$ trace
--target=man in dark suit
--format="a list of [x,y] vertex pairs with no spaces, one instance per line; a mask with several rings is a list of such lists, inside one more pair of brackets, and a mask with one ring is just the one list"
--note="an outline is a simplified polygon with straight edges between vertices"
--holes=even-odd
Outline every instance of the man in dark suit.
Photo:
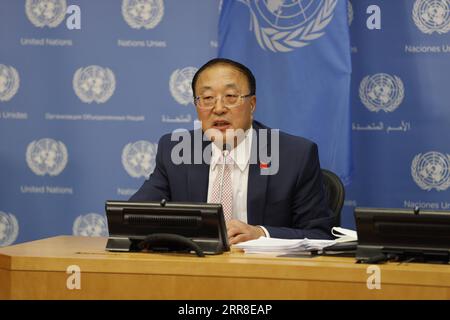
[[[199,69],[193,79],[192,85],[198,117],[201,122],[201,129],[190,131],[187,135],[193,142],[180,151],[180,143],[169,134],[162,137],[159,141],[155,169],[150,177],[129,200],[136,201],[159,201],[164,198],[169,201],[222,203],[224,209],[230,245],[261,237],[327,239],[331,238],[330,230],[333,225],[332,213],[327,204],[322,181],[317,145],[309,140],[273,130],[252,119],[256,106],[256,89],[255,78],[249,69],[241,64],[231,60],[218,58],[210,61]],[[188,161],[195,152],[196,137],[200,137],[200,161]]]

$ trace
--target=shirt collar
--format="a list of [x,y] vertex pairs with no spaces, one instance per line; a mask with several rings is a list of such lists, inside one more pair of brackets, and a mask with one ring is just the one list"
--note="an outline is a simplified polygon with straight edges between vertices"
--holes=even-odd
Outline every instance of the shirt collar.
[[[235,164],[236,164],[241,171],[245,170],[249,162],[251,149],[251,145],[253,137],[253,131],[251,126],[245,133],[245,138],[234,148],[230,152],[230,156]],[[222,163],[222,152],[213,142],[212,145],[211,169],[214,170],[216,165]]]

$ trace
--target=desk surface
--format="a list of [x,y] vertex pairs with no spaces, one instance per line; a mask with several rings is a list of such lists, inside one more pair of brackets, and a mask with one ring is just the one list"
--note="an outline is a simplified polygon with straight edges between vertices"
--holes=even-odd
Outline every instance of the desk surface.
[[[381,289],[368,289],[367,282],[373,283],[373,270],[368,270],[369,265],[357,264],[353,258],[319,256],[298,258],[261,255],[247,255],[238,251],[202,258],[187,254],[127,253],[105,252],[106,238],[96,238],[61,236],[0,248],[0,299],[15,299],[450,299],[450,265],[407,263],[391,263],[380,265]],[[66,283],[69,275],[66,271],[70,265],[79,265],[81,289],[68,290]]]

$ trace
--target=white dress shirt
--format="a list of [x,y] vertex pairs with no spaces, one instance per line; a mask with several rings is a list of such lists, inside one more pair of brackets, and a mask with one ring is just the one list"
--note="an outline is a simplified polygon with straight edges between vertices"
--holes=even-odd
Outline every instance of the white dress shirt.
[[[235,148],[230,151],[230,156],[233,161],[232,181],[233,195],[233,202],[232,206],[233,210],[233,218],[241,221],[247,224],[247,195],[248,185],[249,163],[251,148],[251,144],[253,140],[253,131],[251,127],[245,134],[245,138]],[[222,158],[222,150],[212,143],[212,154],[209,173],[208,196],[208,202],[211,203],[213,183],[216,178],[220,179]],[[266,236],[269,237],[269,234],[265,227],[260,226],[263,230]]]

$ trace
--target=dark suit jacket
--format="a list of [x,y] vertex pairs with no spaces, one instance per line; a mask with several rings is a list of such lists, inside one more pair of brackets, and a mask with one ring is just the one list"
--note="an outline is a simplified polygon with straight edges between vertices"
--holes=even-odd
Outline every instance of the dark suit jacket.
[[[332,213],[328,206],[324,191],[318,155],[317,145],[309,140],[280,132],[279,137],[279,169],[276,175],[260,175],[260,162],[251,164],[249,168],[247,203],[247,220],[250,225],[262,225],[267,229],[271,237],[282,238],[294,238],[327,239],[331,238],[330,230],[333,225]],[[171,150],[179,141],[171,141],[170,134],[166,134],[160,139],[156,159],[156,167],[150,177],[130,199],[130,201],[159,201],[164,198],[169,201],[184,202],[206,202],[208,191],[209,165],[205,163],[199,164],[174,164],[171,160]],[[259,151],[258,133],[261,129],[271,130],[255,120],[252,125],[257,134],[253,136],[252,144],[256,143],[258,147],[251,152]],[[271,150],[271,141],[269,137],[267,145],[261,147]],[[203,142],[204,149],[211,142]],[[194,131],[190,131],[191,138]]]

